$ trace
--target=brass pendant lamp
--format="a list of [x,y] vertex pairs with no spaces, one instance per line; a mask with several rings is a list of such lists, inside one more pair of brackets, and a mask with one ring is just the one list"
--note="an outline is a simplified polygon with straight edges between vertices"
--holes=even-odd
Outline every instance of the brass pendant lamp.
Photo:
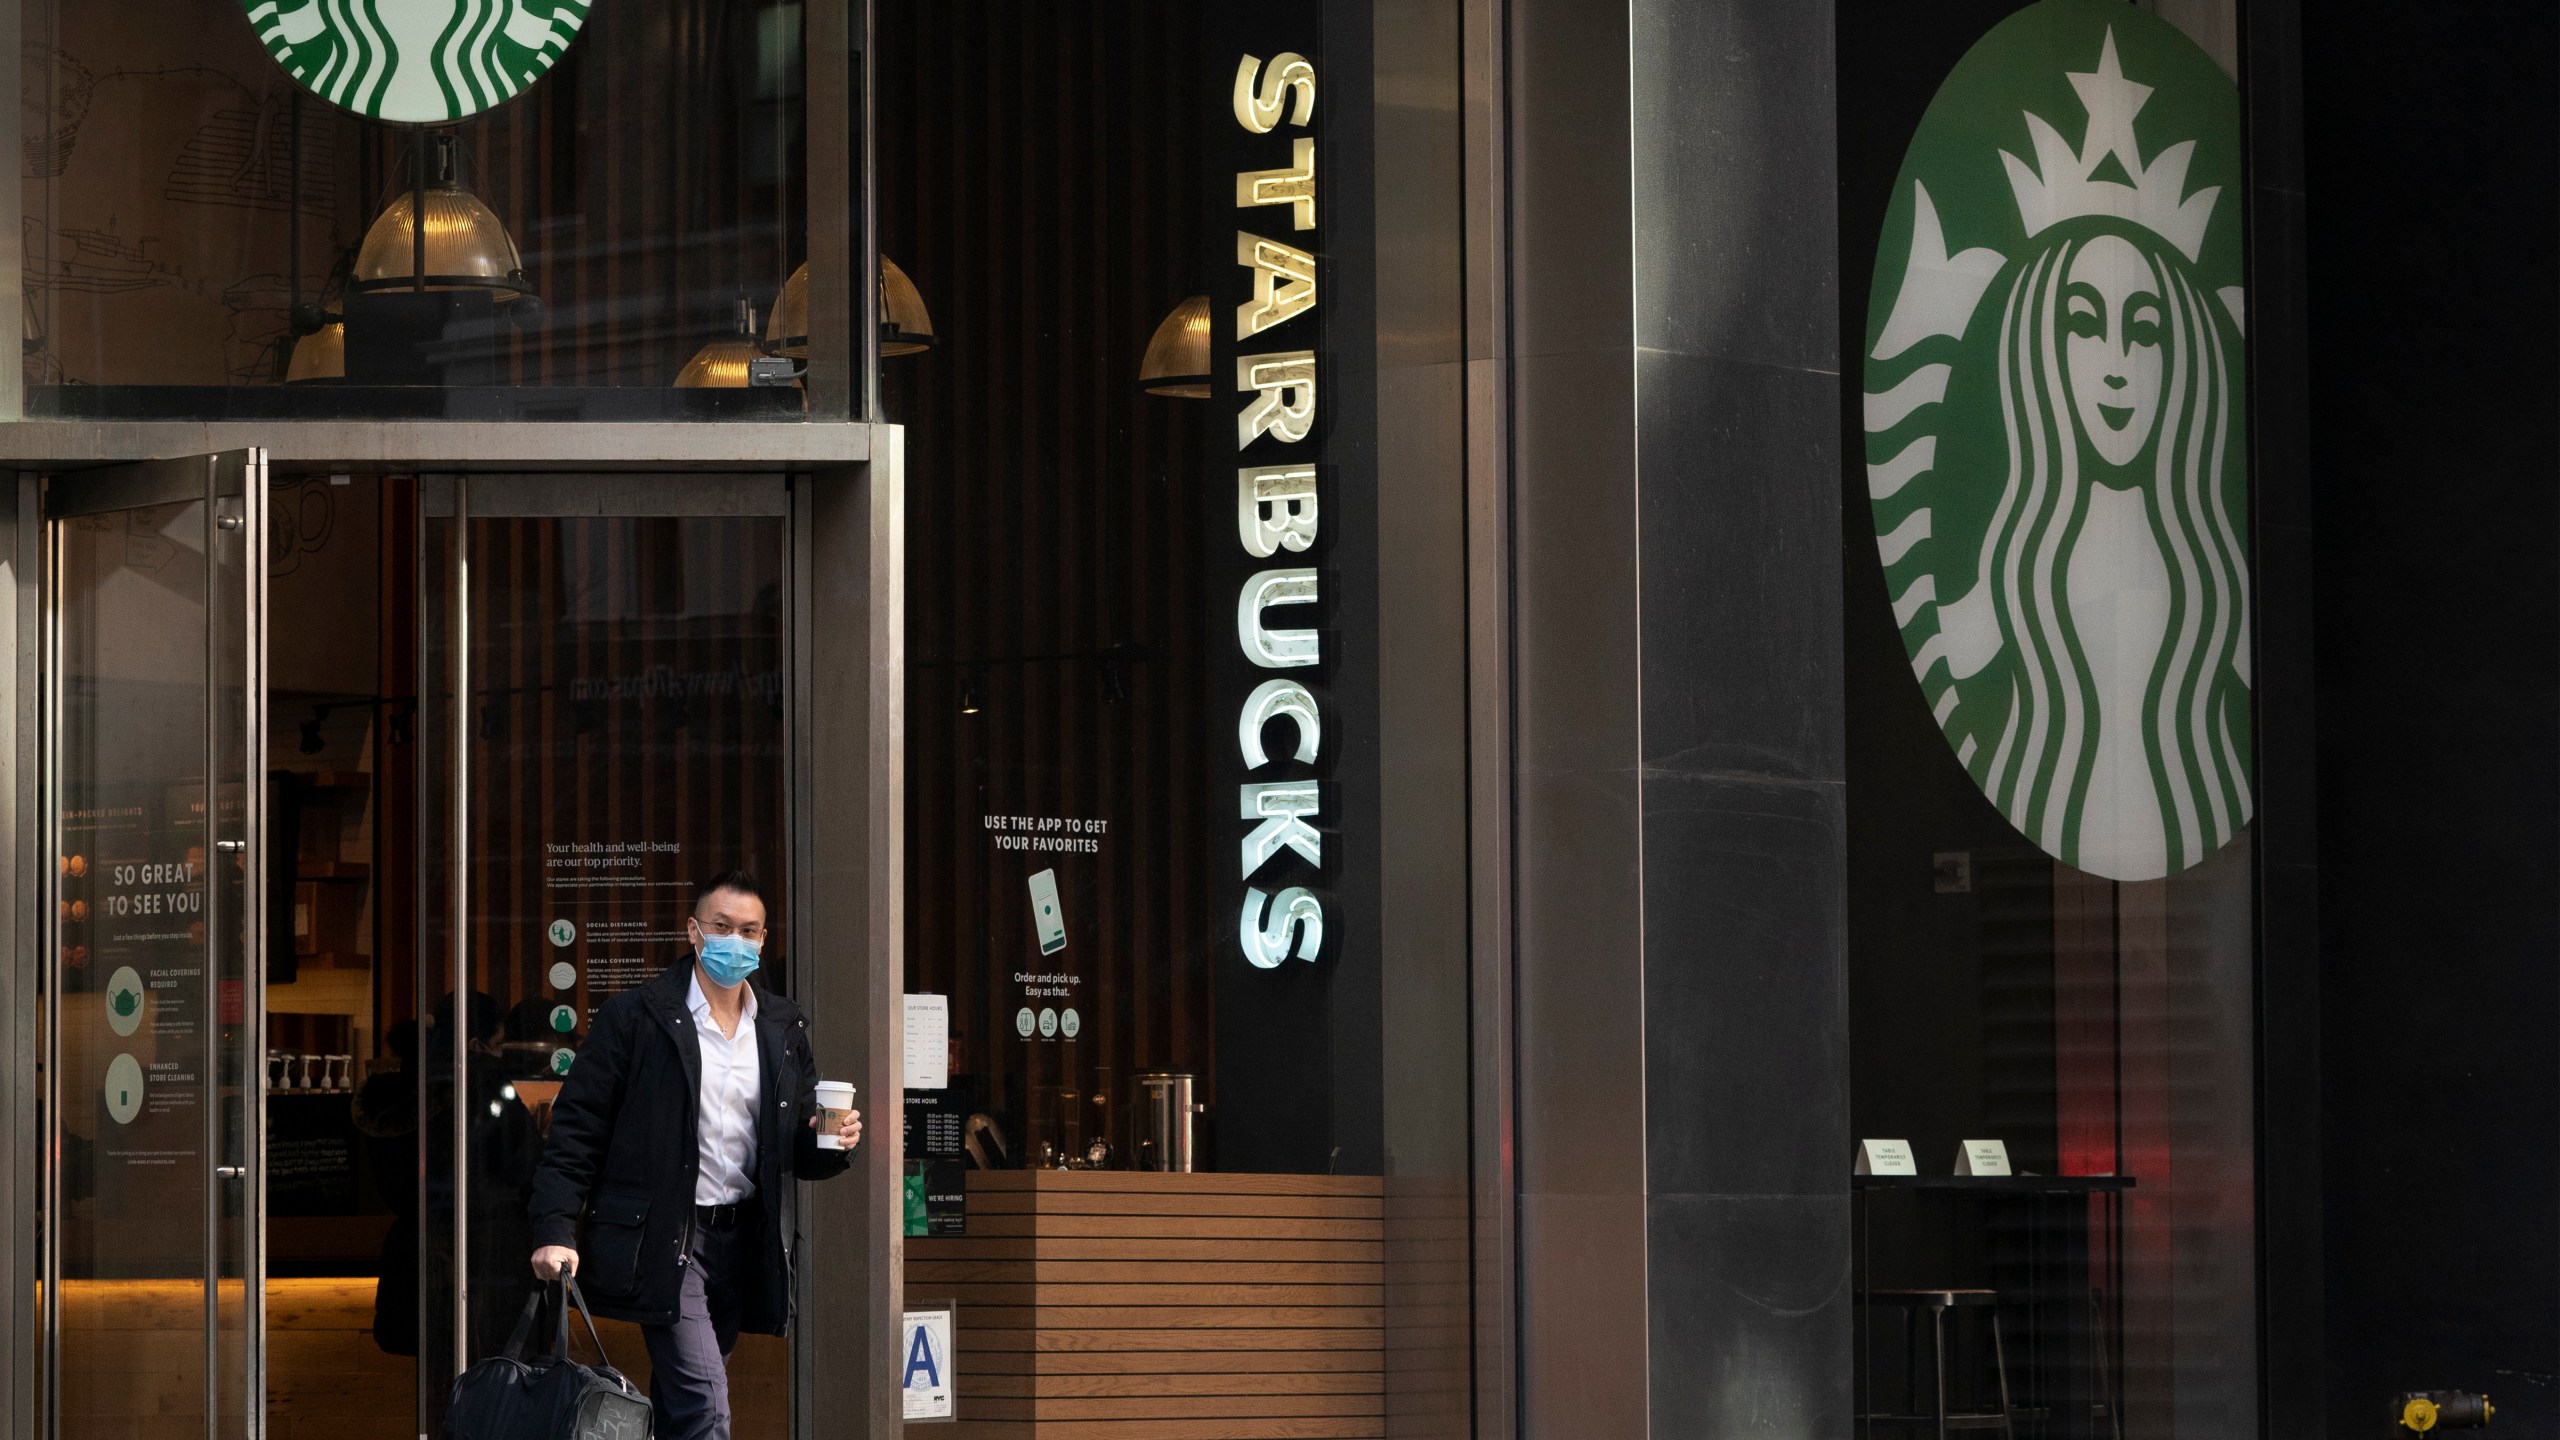
[[[931,320],[918,289],[900,266],[883,254],[879,259],[879,354],[884,357],[912,355],[932,348],[938,343]],[[809,272],[805,262],[792,273],[779,293],[765,334],[771,352],[800,360],[808,356]]]
[[396,195],[371,225],[358,251],[349,283],[358,292],[487,290],[500,305],[531,297],[532,290],[514,241],[493,211],[460,181],[455,137],[434,135],[431,150],[419,157],[428,172],[424,182]]
[[1179,398],[1206,399],[1212,395],[1210,356],[1213,327],[1211,302],[1207,295],[1194,295],[1178,303],[1155,330],[1142,359],[1139,381],[1146,393]]
[[751,301],[738,301],[738,328],[732,334],[704,345],[684,367],[674,383],[677,388],[748,388],[752,383],[752,362],[767,356],[766,345],[758,338],[755,309]]

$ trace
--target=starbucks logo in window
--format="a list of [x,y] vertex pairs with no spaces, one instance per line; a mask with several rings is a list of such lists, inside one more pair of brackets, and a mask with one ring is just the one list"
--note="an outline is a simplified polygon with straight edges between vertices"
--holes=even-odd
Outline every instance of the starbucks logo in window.
[[2188,38],[2142,10],[2105,0],[2045,0],[2005,20],[1967,54],[1938,92],[1909,148],[1885,222],[1870,297],[1864,370],[1867,482],[1888,595],[1925,700],[1960,764],[2009,821],[2048,854],[2121,881],[2155,878],[2194,866],[2231,839],[2253,813],[2238,102],[2234,85]]
[[540,78],[562,57],[592,9],[593,0],[243,0],[249,19],[265,47],[294,78],[322,98],[362,115],[393,122],[430,124],[453,121],[500,105]]

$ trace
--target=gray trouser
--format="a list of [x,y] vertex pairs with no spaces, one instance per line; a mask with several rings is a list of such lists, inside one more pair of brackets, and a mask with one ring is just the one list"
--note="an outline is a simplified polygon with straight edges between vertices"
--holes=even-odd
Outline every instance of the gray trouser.
[[651,1389],[656,1440],[731,1440],[731,1419],[726,1358],[735,1343],[740,1321],[741,1262],[753,1227],[760,1223],[750,1200],[735,1227],[717,1231],[697,1222],[690,1240],[689,1261],[681,1270],[677,1319],[671,1324],[642,1327],[653,1371]]

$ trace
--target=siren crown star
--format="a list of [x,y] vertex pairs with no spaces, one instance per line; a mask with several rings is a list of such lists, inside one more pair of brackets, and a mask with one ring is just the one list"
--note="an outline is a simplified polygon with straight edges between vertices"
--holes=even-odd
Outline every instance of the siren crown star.
[[[2089,116],[2082,144],[2076,152],[2050,123],[2032,112],[2023,112],[2036,160],[2034,168],[2004,149],[2002,157],[2025,230],[2030,238],[2063,221],[2091,215],[2112,216],[2148,229],[2176,248],[2192,263],[2197,261],[2221,187],[2215,185],[2186,196],[2185,181],[2196,143],[2187,139],[2165,149],[2146,168],[2141,159],[2132,124],[2154,89],[2123,75],[2111,26],[2093,72],[2066,72]],[[2111,178],[2097,178],[2103,166]]]

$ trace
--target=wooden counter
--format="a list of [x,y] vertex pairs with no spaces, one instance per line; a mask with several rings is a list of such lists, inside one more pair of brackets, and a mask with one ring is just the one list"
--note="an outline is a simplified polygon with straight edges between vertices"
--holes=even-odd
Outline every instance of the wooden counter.
[[957,1301],[958,1424],[941,1433],[950,1440],[1350,1440],[1383,1436],[1382,1199],[1377,1177],[1032,1171],[967,1174],[967,1235],[905,1241],[909,1302]]

